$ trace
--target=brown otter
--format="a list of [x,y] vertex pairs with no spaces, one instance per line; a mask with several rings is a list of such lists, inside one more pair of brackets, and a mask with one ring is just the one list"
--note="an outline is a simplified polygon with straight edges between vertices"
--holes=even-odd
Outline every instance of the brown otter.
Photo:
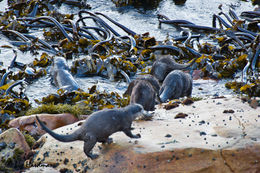
[[153,87],[148,81],[144,80],[139,80],[136,84],[132,89],[130,100],[130,103],[138,103],[142,105],[144,109],[144,110],[149,111],[153,111],[154,109],[155,103],[155,99],[157,94],[154,89]]
[[150,83],[154,89],[157,94],[159,93],[160,87],[159,81],[153,76],[149,74],[147,75],[143,75],[130,82],[130,84],[129,84],[127,89],[124,94],[124,95],[128,94],[126,95],[131,95],[133,88],[138,82],[144,80]]
[[73,77],[69,71],[69,68],[65,59],[66,58],[60,57],[55,57],[54,60],[53,64],[51,68],[51,73],[52,81],[56,87],[64,89],[70,91],[71,91],[79,89],[79,85],[78,84]]
[[159,93],[161,101],[164,102],[168,100],[169,99],[177,99],[180,97],[186,96],[190,97],[192,92],[192,79],[190,75],[180,70],[174,70],[168,74],[164,80],[161,88],[160,89]]
[[158,59],[153,63],[150,74],[156,77],[159,81],[159,82],[163,82],[163,81],[165,78],[171,71],[176,70],[180,70],[185,69],[193,65],[197,58],[194,58],[191,63],[185,64],[180,64],[175,61],[174,58],[169,55],[164,55]]
[[138,103],[142,105],[146,111],[153,111],[156,102],[160,102],[159,95],[159,91],[160,87],[159,82],[155,77],[149,74],[148,75],[144,75],[137,78],[130,83],[127,89],[124,94],[125,95],[130,95],[130,102],[133,103]]
[[84,122],[79,129],[68,135],[61,135],[54,132],[48,128],[46,126],[36,115],[36,117],[43,129],[53,137],[58,140],[64,142],[70,142],[78,140],[84,141],[84,153],[93,160],[99,156],[90,152],[96,143],[96,142],[109,143],[113,142],[109,136],[118,131],[122,131],[131,138],[141,138],[140,134],[133,135],[131,131],[131,126],[132,122],[139,114],[143,112],[143,107],[139,104],[132,104],[123,108],[113,109],[105,109],[94,113],[89,116]]

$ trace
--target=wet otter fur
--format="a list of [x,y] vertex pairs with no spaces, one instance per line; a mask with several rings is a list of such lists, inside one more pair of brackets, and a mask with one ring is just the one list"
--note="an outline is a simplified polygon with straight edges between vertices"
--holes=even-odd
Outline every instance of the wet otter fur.
[[45,124],[36,116],[36,118],[40,124],[43,129],[44,130],[57,140],[64,142],[70,142],[78,140],[84,141],[84,153],[93,160],[99,156],[97,154],[93,154],[90,152],[97,142],[108,143],[112,142],[109,136],[116,132],[122,131],[131,138],[140,138],[140,134],[134,135],[131,131],[131,126],[132,122],[139,114],[143,112],[143,107],[139,104],[132,104],[123,108],[113,109],[106,109],[98,111],[92,114],[86,119],[79,129],[75,130],[73,133],[66,135],[62,135],[58,134],[47,128]]
[[149,74],[145,75],[143,75],[130,82],[130,84],[129,84],[127,89],[124,94],[125,95],[131,95],[133,88],[139,81],[143,81],[144,80],[150,83],[154,89],[156,93],[159,93],[160,87],[159,81],[153,76]]
[[174,70],[168,74],[164,80],[159,92],[160,98],[162,102],[166,102],[169,99],[179,99],[177,98],[182,97],[186,96],[190,97],[192,93],[192,79],[191,75],[180,70]]
[[182,70],[187,68],[193,65],[195,62],[197,58],[194,58],[192,61],[192,62],[185,64],[180,64],[176,62],[172,56],[168,55],[161,55],[161,57],[159,58],[153,63],[150,74],[156,77],[159,81],[159,82],[163,82],[163,81],[165,78],[171,71],[176,70]]
[[133,88],[131,94],[130,101],[131,105],[133,103],[137,103],[142,105],[144,109],[144,110],[149,111],[153,111],[154,109],[155,103],[155,99],[157,94],[153,87],[148,81],[144,80],[139,80]]
[[148,75],[144,75],[139,77],[134,80],[129,84],[127,89],[124,94],[125,95],[130,95],[130,102],[133,103],[138,103],[142,105],[146,111],[153,111],[154,109],[155,104],[160,102],[159,95],[159,91],[160,87],[159,82],[155,77],[149,74]]
[[55,57],[54,60],[53,64],[51,68],[51,71],[52,83],[59,88],[65,89],[66,90],[71,91],[79,89],[79,85],[78,84],[73,77],[69,71],[69,68],[65,59],[66,58],[60,57]]

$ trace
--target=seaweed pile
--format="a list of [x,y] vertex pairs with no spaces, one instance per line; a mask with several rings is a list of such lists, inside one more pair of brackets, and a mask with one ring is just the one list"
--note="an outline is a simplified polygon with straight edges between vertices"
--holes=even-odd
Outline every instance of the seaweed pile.
[[[1,67],[0,71],[1,81],[0,85],[1,127],[5,128],[6,122],[14,117],[22,115],[32,107],[24,92],[25,87],[42,77],[48,75],[48,69],[53,64],[55,57],[62,57],[71,62],[70,71],[72,75],[83,77],[101,76],[113,81],[122,80],[130,83],[130,78],[139,73],[146,74],[150,72],[150,68],[156,57],[162,54],[168,54],[175,55],[176,61],[183,63],[191,60],[196,57],[196,61],[191,68],[201,70],[202,76],[219,80],[223,78],[235,79],[237,73],[242,72],[242,77],[226,84],[227,87],[244,93],[251,97],[260,95],[259,63],[259,27],[260,11],[244,11],[239,18],[231,8],[228,15],[220,9],[220,13],[213,15],[212,27],[200,26],[186,20],[172,20],[162,14],[158,14],[159,25],[168,24],[183,30],[180,37],[158,41],[147,32],[142,34],[134,32],[101,12],[91,12],[85,8],[92,8],[83,1],[45,1],[35,0],[33,1],[8,1],[8,9],[0,14],[0,34],[5,35],[13,46],[17,47],[20,51],[27,52],[39,57],[29,64],[22,63],[16,61],[17,53],[8,68]],[[68,91],[58,87],[57,94],[52,94],[35,101],[40,105],[45,104],[79,104],[86,109],[93,111],[105,108],[122,107],[129,104],[129,98],[121,96],[115,92],[101,92],[94,86],[87,91],[79,90]],[[83,7],[77,14],[62,14],[56,9],[63,3],[70,6]],[[110,23],[117,27],[116,29],[111,27]],[[126,34],[119,34],[118,29]],[[206,42],[199,39],[210,40]],[[184,31],[184,27],[190,29]],[[42,34],[43,38],[37,34]]]

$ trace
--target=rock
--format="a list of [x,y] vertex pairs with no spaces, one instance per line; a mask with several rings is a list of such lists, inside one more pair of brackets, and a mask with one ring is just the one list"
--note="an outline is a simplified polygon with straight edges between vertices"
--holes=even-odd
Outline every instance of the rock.
[[169,134],[166,134],[165,137],[170,138],[168,137],[173,137]]
[[186,1],[187,0],[174,0],[175,5],[184,5]]
[[203,74],[204,73],[200,70],[194,70],[192,74],[193,81],[194,80],[201,79]]
[[41,166],[43,167],[31,167],[30,169],[26,170],[26,173],[60,173],[60,171],[58,171],[51,167],[47,167]]
[[224,110],[223,113],[234,113],[234,110],[230,109],[228,110]]
[[[1,146],[0,157],[1,162],[0,165],[0,170],[4,171],[12,171],[6,169],[11,168],[17,169],[23,167],[26,155],[31,151],[29,146],[26,141],[23,135],[19,130],[15,128],[11,128],[0,134],[0,142]],[[5,167],[4,170],[2,170],[2,167]]]
[[[35,117],[37,115],[31,115],[29,116],[24,116],[11,120],[8,125],[10,127],[12,127],[20,129],[22,131],[28,131],[30,135],[41,135],[45,134],[45,131],[41,129],[39,124]],[[77,122],[79,120],[75,116],[71,114],[66,113],[64,114],[38,114],[39,118],[44,122],[46,123],[47,127],[51,128],[49,129],[54,129],[70,124]]]
[[177,103],[170,103],[165,105],[164,104],[164,109],[169,110],[177,107],[180,105]]
[[[141,133],[141,139],[131,139],[121,132],[112,135],[114,143],[110,144],[96,144],[93,152],[101,156],[95,160],[91,160],[87,158],[83,151],[83,141],[78,141],[66,143],[60,142],[54,139],[47,134],[43,135],[39,140],[44,142],[41,148],[37,148],[37,153],[31,163],[32,165],[43,164],[55,165],[55,169],[59,171],[90,172],[175,172],[200,173],[204,172],[229,173],[234,172],[238,173],[251,172],[258,172],[260,169],[260,148],[259,119],[258,117],[260,108],[254,109],[250,107],[247,103],[242,103],[240,99],[229,97],[218,99],[222,104],[218,105],[210,99],[207,99],[194,102],[195,108],[183,105],[171,110],[167,110],[163,109],[163,105],[157,105],[152,121],[136,121],[132,124],[134,128],[133,133]],[[64,134],[69,133],[79,127],[79,122],[54,130]],[[185,111],[189,116],[185,119],[174,119],[174,115]],[[233,114],[225,114],[222,110],[227,110],[231,108],[235,111]],[[172,137],[164,137],[169,133]],[[230,119],[230,116],[234,117]]]
[[134,0],[112,0],[113,3],[118,7],[122,7],[130,5],[136,8],[140,8],[141,7],[147,9],[153,9],[158,7],[161,0]]
[[188,116],[188,114],[182,113],[178,113],[175,117],[175,119],[184,118]]
[[182,102],[184,105],[189,105],[195,102],[190,98],[188,98],[186,99]]
[[259,103],[258,102],[256,99],[254,99],[250,102],[250,106],[255,109],[257,108]]

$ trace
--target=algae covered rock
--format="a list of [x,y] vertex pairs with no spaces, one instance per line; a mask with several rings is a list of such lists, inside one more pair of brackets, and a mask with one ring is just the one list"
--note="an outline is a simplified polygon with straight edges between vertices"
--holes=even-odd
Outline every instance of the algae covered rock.
[[19,130],[15,128],[11,128],[6,131],[0,135],[0,161],[1,159],[0,166],[0,171],[4,171],[19,170],[23,168],[25,157],[30,151],[30,148],[25,139],[23,135]]

